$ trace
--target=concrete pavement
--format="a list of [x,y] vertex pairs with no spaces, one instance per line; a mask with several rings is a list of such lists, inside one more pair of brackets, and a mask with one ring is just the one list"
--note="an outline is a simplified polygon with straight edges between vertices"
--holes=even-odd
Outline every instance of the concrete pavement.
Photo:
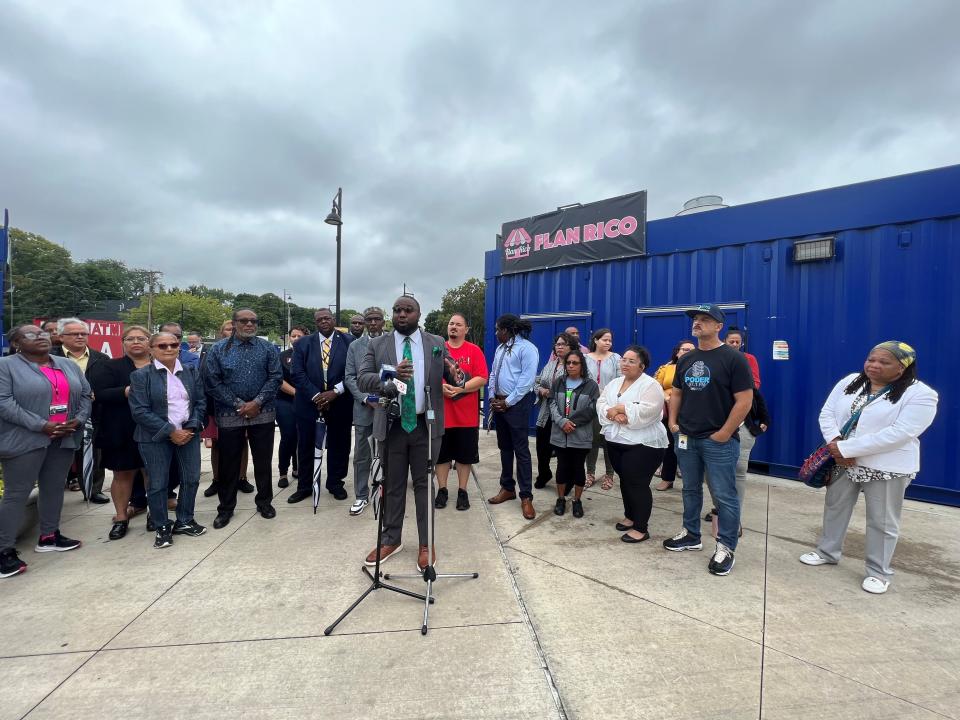
[[[494,440],[482,434],[478,484],[470,483],[471,509],[438,511],[438,572],[477,570],[480,578],[438,582],[429,635],[420,636],[421,602],[381,590],[371,595],[327,638],[322,630],[369,585],[359,566],[376,539],[373,513],[348,517],[349,503],[325,494],[315,517],[308,501],[290,506],[278,490],[276,520],[264,520],[254,512],[252,496],[242,495],[233,523],[199,538],[176,537],[174,547],[156,552],[140,515],[124,540],[109,543],[110,507],[89,507],[69,492],[61,530],[86,542],[82,550],[64,554],[34,554],[32,534],[19,546],[30,571],[0,583],[0,673],[7,679],[0,719],[138,717],[363,718],[960,718],[960,542],[955,531],[959,510],[907,501],[894,581],[886,596],[863,593],[863,510],[856,512],[841,565],[808,568],[796,559],[816,541],[823,493],[781,480],[750,476],[743,535],[732,575],[718,579],[705,571],[712,547],[705,524],[705,552],[666,553],[658,543],[680,529],[681,492],[656,493],[650,542],[627,546],[612,527],[623,512],[618,491],[587,490],[584,519],[553,516],[554,486],[535,491],[536,521],[523,521],[517,501],[489,507],[482,500],[497,491],[499,463]],[[404,551],[384,565],[385,572],[411,573],[417,555],[412,493],[408,496]],[[197,521],[210,527],[217,503],[200,497]],[[417,579],[395,581],[416,592],[424,585]]]

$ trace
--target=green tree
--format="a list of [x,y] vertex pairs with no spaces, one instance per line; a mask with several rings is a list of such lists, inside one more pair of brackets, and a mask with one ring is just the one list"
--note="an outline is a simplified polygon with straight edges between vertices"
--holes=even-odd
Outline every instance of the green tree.
[[443,295],[440,308],[429,313],[424,320],[424,326],[428,331],[442,336],[446,336],[446,327],[450,316],[456,312],[463,313],[466,317],[471,329],[468,339],[482,348],[484,343],[485,323],[485,297],[486,285],[484,281],[476,278],[470,278],[458,287],[447,290]]
[[[155,296],[153,303],[153,315],[155,328],[165,322],[176,322],[181,324],[185,331],[196,330],[207,336],[214,335],[224,320],[230,318],[230,309],[213,298],[201,298],[185,292],[167,292]],[[125,313],[125,322],[146,325],[148,306],[145,297],[140,306]]]
[[339,322],[337,323],[338,327],[342,327],[349,328],[350,319],[354,315],[362,315],[362,312],[358,310],[341,308],[340,313]]
[[9,235],[11,251],[10,262],[12,293],[12,323],[16,324],[29,321],[36,317],[64,316],[73,313],[74,309],[81,301],[80,292],[73,289],[72,258],[69,251],[39,235],[11,227]]

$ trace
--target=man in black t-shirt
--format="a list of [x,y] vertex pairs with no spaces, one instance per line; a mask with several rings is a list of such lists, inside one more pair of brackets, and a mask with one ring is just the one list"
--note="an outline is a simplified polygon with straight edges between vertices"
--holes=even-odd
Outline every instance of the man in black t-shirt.
[[715,304],[703,304],[686,312],[692,319],[692,334],[698,341],[698,348],[684,355],[677,363],[669,412],[669,429],[675,436],[676,455],[683,475],[684,530],[662,544],[668,551],[701,550],[700,514],[703,500],[704,472],[718,509],[719,533],[717,548],[707,568],[714,575],[728,575],[733,566],[740,524],[740,504],[736,491],[735,474],[739,451],[738,428],[751,408],[754,386],[750,367],[743,355],[719,340],[719,333],[726,319],[723,311]]

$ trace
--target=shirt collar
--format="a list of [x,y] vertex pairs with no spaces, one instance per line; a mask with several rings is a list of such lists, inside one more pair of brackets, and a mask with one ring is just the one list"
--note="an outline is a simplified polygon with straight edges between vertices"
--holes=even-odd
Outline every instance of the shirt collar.
[[421,331],[418,327],[415,331],[408,336],[405,336],[400,333],[396,333],[400,336],[400,342],[403,343],[405,337],[409,337],[413,345],[420,346],[422,341]]
[[[153,363],[154,367],[160,370],[166,371],[168,373],[170,372],[168,368],[159,361],[154,358]],[[173,373],[174,374],[178,373],[183,371],[183,368],[178,358],[175,362],[175,367]]]
[[63,349],[65,357],[76,358],[74,359],[89,358],[90,356],[90,351],[89,346],[85,346],[83,352],[78,356],[71,353],[73,352],[64,347]]

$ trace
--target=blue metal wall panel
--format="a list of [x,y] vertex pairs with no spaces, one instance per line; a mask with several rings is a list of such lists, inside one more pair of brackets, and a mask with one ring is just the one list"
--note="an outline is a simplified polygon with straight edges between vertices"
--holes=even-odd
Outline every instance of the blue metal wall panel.
[[[676,306],[708,301],[744,303],[749,350],[759,358],[764,395],[775,419],[770,432],[758,441],[751,460],[770,465],[771,472],[789,475],[820,440],[816,418],[829,389],[845,374],[858,371],[873,344],[888,339],[902,339],[917,348],[919,376],[941,394],[938,417],[922,439],[922,471],[908,493],[912,497],[960,505],[960,445],[955,428],[960,426],[960,375],[949,367],[956,355],[956,318],[960,316],[960,288],[951,275],[960,265],[960,208],[955,217],[906,220],[895,224],[841,230],[805,226],[806,234],[834,233],[838,254],[834,260],[796,265],[792,260],[793,239],[802,233],[789,232],[786,237],[735,245],[709,247],[598,264],[504,276],[489,275],[487,303],[488,352],[492,359],[494,319],[501,313],[552,313],[560,311],[593,311],[593,328],[611,327],[618,348],[634,340],[637,308]],[[773,340],[789,341],[790,361],[772,361]],[[671,347],[649,347],[655,366],[665,361]],[[729,211],[725,210],[698,215],[702,224]],[[649,237],[655,236],[653,227],[672,220],[651,222]],[[496,252],[486,265],[495,268]],[[954,173],[940,174],[951,181]]]

